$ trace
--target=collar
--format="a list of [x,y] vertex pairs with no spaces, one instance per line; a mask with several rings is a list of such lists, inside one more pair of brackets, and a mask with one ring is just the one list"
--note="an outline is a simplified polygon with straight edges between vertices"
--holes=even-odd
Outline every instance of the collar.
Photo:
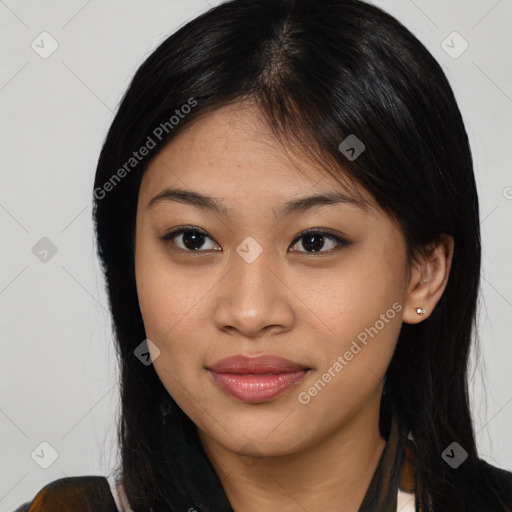
[[414,441],[404,421],[400,418],[395,409],[391,407],[388,415],[388,423],[387,428],[388,432],[386,445],[362,503],[358,512],[397,512],[397,496],[400,491],[413,494],[417,503],[416,493],[418,489],[416,467],[417,455]]

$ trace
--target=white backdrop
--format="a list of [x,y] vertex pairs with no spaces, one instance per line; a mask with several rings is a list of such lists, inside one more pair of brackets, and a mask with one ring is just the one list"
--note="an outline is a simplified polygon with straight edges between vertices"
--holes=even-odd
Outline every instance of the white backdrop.
[[[126,1],[100,0],[0,0],[0,35],[1,183],[0,196],[1,250],[0,277],[1,340],[0,379],[0,511],[9,512],[32,497],[43,485],[62,476],[109,475],[116,464],[115,424],[118,407],[117,370],[106,297],[96,257],[91,218],[91,202],[94,172],[100,148],[119,102],[134,72],[147,55],[179,26],[220,1],[206,0]],[[483,276],[480,319],[481,353],[472,359],[472,402],[480,456],[491,463],[512,471],[512,330],[508,322],[512,315],[512,274],[509,269],[512,253],[512,180],[510,147],[512,142],[511,0],[374,0],[400,20],[427,46],[443,67],[455,91],[472,144],[482,214]]]

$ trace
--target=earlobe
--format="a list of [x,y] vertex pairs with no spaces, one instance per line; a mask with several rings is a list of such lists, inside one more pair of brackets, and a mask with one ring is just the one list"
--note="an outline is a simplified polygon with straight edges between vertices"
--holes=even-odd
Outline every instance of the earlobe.
[[429,316],[429,312],[425,308],[421,307],[413,307],[406,305],[405,311],[403,317],[403,322],[410,324],[414,324],[418,323],[422,321]]
[[418,260],[411,273],[407,294],[404,301],[403,323],[416,324],[428,318],[446,289],[452,262],[454,249],[454,241],[451,235],[442,233],[438,240],[425,249],[424,253]]

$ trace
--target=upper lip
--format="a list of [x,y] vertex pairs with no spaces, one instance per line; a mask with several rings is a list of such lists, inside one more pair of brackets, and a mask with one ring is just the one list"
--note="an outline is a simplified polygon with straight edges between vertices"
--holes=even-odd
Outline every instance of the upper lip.
[[235,355],[219,360],[207,368],[217,373],[255,374],[276,373],[280,373],[304,370],[309,370],[310,368],[306,366],[284,358],[273,355],[266,355],[249,357],[241,355]]

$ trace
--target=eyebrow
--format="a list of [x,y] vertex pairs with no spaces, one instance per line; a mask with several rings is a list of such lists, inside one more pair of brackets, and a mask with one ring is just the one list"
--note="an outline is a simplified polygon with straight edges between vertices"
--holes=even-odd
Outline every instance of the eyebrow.
[[[202,194],[194,191],[168,187],[163,190],[151,199],[147,205],[146,209],[152,208],[157,204],[169,202],[178,202],[195,206],[208,211],[212,211],[224,215],[229,215],[229,211],[219,199]],[[308,210],[313,208],[327,205],[348,204],[362,209],[366,209],[364,202],[351,196],[344,194],[340,192],[314,195],[291,200],[285,203],[281,214],[287,215]]]

